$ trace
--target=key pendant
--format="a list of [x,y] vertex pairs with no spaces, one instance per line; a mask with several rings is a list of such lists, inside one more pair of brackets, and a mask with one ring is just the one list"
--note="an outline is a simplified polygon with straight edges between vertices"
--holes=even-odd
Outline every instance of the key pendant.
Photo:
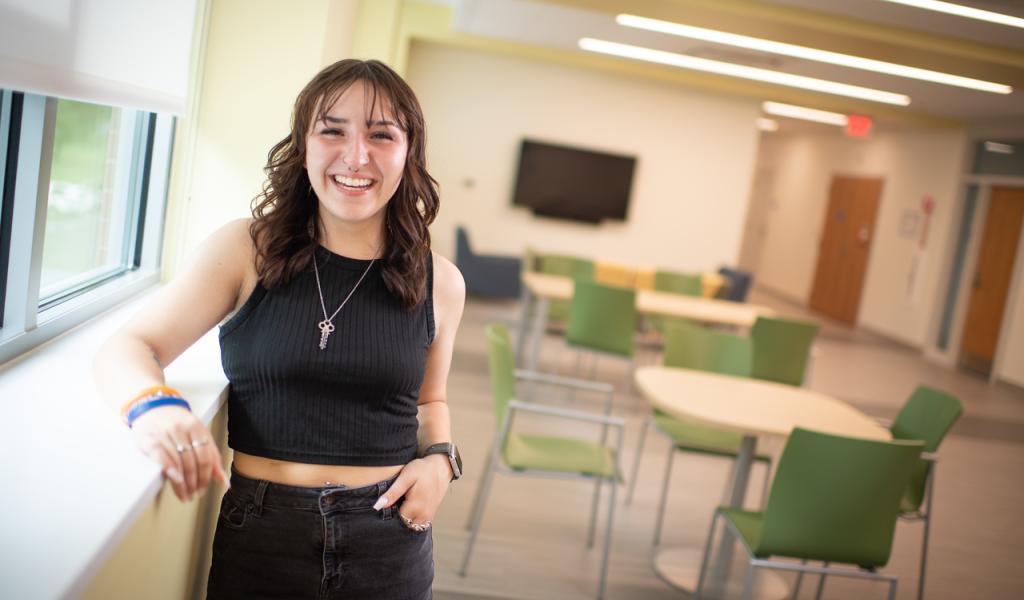
[[326,349],[328,337],[335,329],[335,327],[331,321],[326,320],[319,322],[318,326],[321,332],[320,336],[319,349],[322,350]]

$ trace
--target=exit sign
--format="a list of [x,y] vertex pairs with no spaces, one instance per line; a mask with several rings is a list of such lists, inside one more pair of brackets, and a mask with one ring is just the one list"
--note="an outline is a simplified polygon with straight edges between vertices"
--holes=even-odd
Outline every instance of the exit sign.
[[872,118],[861,115],[848,115],[846,127],[845,131],[848,136],[858,138],[866,138],[870,133],[873,123]]

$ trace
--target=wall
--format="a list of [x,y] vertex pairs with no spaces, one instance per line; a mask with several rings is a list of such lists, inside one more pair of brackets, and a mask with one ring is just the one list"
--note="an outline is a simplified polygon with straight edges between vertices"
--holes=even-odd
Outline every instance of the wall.
[[[833,175],[880,177],[884,180],[857,324],[917,347],[925,347],[932,314],[941,308],[943,264],[947,246],[955,242],[953,222],[966,145],[965,133],[958,130],[925,132],[903,131],[876,134],[864,141],[847,138],[837,132],[765,135],[759,154],[759,167],[772,173],[771,207],[766,212],[765,231],[757,274],[757,283],[804,303],[808,301],[813,282],[829,187]],[[922,198],[927,195],[936,201],[924,251],[915,257],[920,231],[910,237],[899,236],[900,223],[906,210],[920,212]],[[916,259],[918,278],[912,282],[909,275]]]
[[[754,101],[700,92],[680,86],[503,55],[414,41],[410,50],[407,77],[423,104],[428,128],[429,169],[441,184],[442,210],[432,230],[435,248],[444,255],[453,255],[455,224],[466,224],[473,243],[479,251],[519,254],[527,244],[543,251],[558,251],[630,263],[688,270],[716,268],[721,263],[734,263],[739,250],[757,138],[753,123],[759,109]],[[604,223],[598,226],[534,217],[527,209],[510,205],[520,142],[523,137],[637,156],[637,166],[627,221]]]
[[288,134],[292,106],[299,91],[324,64],[346,57],[350,54],[353,25],[359,4],[356,0],[333,2],[326,0],[307,0],[297,3],[283,3],[272,0],[216,0],[213,4],[201,84],[202,92],[198,116],[195,146],[190,158],[193,170],[187,196],[181,199],[187,203],[178,252],[185,255],[219,226],[229,220],[248,215],[251,200],[260,191],[264,178],[263,169],[270,147]]

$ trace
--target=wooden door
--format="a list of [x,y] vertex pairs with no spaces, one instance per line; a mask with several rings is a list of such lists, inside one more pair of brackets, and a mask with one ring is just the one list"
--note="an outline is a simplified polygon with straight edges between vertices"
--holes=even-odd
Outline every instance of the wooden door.
[[856,320],[883,181],[878,178],[862,178],[835,176],[830,187],[828,208],[820,242],[815,278],[810,300],[811,309],[843,322],[854,324]]
[[961,343],[960,361],[963,366],[987,375],[991,370],[997,344],[1024,216],[1024,188],[1005,188],[993,187],[984,227],[975,275],[970,292],[968,310]]

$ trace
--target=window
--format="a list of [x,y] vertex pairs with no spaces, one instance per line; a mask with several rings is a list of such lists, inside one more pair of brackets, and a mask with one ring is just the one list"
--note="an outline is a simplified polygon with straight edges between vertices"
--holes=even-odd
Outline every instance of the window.
[[166,115],[4,90],[0,107],[0,179],[3,183],[3,208],[0,215],[0,363],[99,313],[158,280],[159,253],[174,119]]

